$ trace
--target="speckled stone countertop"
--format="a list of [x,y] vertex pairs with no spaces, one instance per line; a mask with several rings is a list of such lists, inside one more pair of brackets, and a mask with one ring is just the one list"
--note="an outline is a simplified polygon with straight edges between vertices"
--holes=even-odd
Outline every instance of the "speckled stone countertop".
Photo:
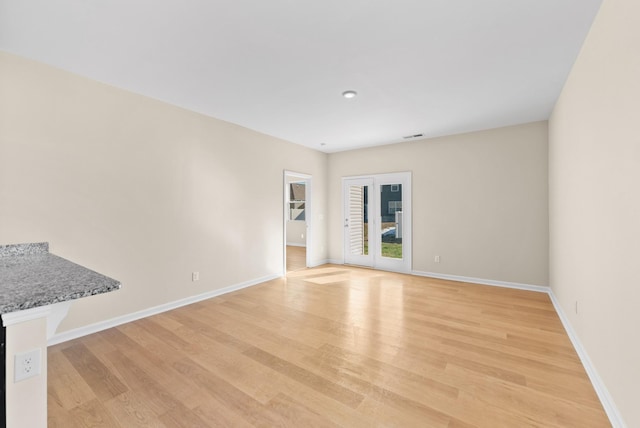
[[8,313],[104,293],[120,289],[120,282],[52,254],[48,250],[48,243],[33,243],[29,244],[0,245],[0,314]]

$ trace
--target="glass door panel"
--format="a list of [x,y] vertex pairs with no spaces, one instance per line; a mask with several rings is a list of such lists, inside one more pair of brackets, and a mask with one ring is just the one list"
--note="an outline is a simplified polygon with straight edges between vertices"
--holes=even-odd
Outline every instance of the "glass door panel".
[[403,259],[402,230],[403,222],[402,199],[402,183],[396,184],[384,184],[380,186],[380,220],[381,256],[390,258],[399,259]]

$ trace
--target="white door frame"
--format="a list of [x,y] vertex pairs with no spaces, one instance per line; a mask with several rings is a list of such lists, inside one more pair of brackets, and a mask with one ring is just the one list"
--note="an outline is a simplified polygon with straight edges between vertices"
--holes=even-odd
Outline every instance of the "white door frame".
[[298,181],[305,181],[305,199],[306,253],[306,267],[311,266],[312,254],[312,217],[311,213],[312,201],[312,175],[288,170],[284,170],[283,173],[283,231],[283,266],[282,275],[285,276],[287,271],[287,256],[286,252],[287,246],[287,238],[286,234],[287,228],[287,223],[289,219],[289,187],[288,178],[294,178]]
[[[369,252],[371,256],[371,266],[377,269],[407,273],[411,273],[412,267],[412,239],[411,172],[400,172],[396,173],[377,174],[343,177],[342,182],[343,201],[342,206],[342,218],[344,222],[347,218],[345,192],[347,182],[351,179],[355,183],[369,179],[373,179],[373,185],[368,197],[369,211]],[[380,224],[381,200],[380,195],[381,185],[402,184],[403,222],[403,234],[402,259],[399,260],[381,256]],[[347,227],[343,227],[343,264],[347,259]],[[376,241],[372,242],[375,236]],[[370,266],[368,263],[363,265]]]

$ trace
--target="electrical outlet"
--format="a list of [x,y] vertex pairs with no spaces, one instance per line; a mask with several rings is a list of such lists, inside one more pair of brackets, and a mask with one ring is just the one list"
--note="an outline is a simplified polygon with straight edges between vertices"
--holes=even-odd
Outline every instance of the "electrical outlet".
[[199,272],[195,271],[193,272],[192,273],[192,281],[199,281],[200,277],[199,276]]
[[41,373],[41,348],[27,352],[21,353],[15,355],[14,364],[14,382],[18,382],[38,375]]
[[576,299],[575,304],[575,313],[578,314],[578,302]]
[[440,256],[438,255],[436,255],[434,259],[435,263],[440,263]]

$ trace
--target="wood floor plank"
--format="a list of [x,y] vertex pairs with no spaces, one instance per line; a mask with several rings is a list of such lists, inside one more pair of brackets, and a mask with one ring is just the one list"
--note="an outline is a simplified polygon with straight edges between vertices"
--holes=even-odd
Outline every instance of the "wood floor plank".
[[325,346],[317,354],[309,357],[305,361],[314,366],[326,377],[342,384],[347,385],[352,389],[364,395],[374,390],[379,389],[383,395],[385,389],[412,398],[430,401],[444,399],[454,403],[459,393],[458,388],[434,379],[425,374],[417,374],[367,356],[347,351],[341,348]]
[[118,379],[86,346],[81,343],[76,344],[61,351],[78,372],[100,400],[105,401],[127,391],[129,389],[124,385]]
[[306,268],[306,247],[292,246],[287,245],[286,250],[286,256],[287,254],[286,263],[286,268],[287,272],[295,271]]
[[210,397],[206,402],[192,410],[200,419],[207,422],[209,427],[215,428],[220,427],[248,428],[252,428],[253,426],[241,416],[240,412],[231,411],[224,403],[221,403],[213,397]]
[[108,365],[114,367],[114,373],[122,378],[128,373],[120,370],[122,359],[112,357],[121,354],[136,363],[137,367],[144,372],[146,376],[158,383],[159,387],[168,390],[175,399],[190,408],[198,406],[204,398],[196,385],[184,378],[171,368],[171,363],[184,356],[167,346],[162,350],[158,350],[157,338],[149,335],[142,343],[155,343],[149,348],[141,345],[121,330],[131,334],[132,330],[145,331],[140,326],[128,324],[117,329],[112,329],[99,333],[110,338],[116,349],[103,355],[102,360]]
[[94,400],[96,396],[91,388],[74,368],[72,364],[61,351],[57,352],[50,352],[48,356],[48,369],[50,373],[48,392],[50,399],[58,403],[58,405],[64,409],[69,410],[88,402]]
[[[563,426],[559,422],[559,416],[568,415],[570,419],[585,417],[584,426],[603,426],[603,414],[589,406],[581,404],[572,399],[561,398],[556,395],[534,390],[526,386],[517,385],[495,379],[457,367],[447,368],[447,374],[466,381],[465,385],[460,386],[460,403],[464,403],[465,410],[474,410],[470,413],[474,415],[485,406],[490,406],[494,409],[493,413],[508,414],[523,420],[534,414],[542,426]],[[459,417],[469,417],[465,414],[459,414]],[[553,406],[549,406],[549,402],[553,402]]]
[[262,350],[254,347],[243,352],[243,354],[249,356],[267,367],[301,383],[306,385],[315,390],[342,403],[355,408],[362,401],[363,397],[359,394],[354,392],[297,365]]
[[[185,314],[185,310],[181,312],[175,311],[168,315],[181,321],[184,326],[177,332],[184,337],[188,337],[192,342],[197,343],[201,346],[203,352],[211,351],[218,346],[223,345],[241,352],[253,346],[237,336],[222,331],[216,327],[221,327],[217,323],[215,328],[209,321],[205,322],[198,312],[194,311],[194,315]],[[210,339],[210,341],[202,339]]]
[[156,427],[160,428],[166,426],[158,418],[156,414],[146,405],[141,396],[131,390],[103,403],[105,407],[108,410],[120,426],[133,427],[131,428],[144,427]]
[[[238,354],[235,349],[230,349],[224,345],[211,348],[215,350],[210,353],[206,352],[198,354],[194,354],[188,357],[193,362],[204,368],[212,374],[231,384],[240,391],[263,405],[282,391],[275,373],[265,370],[261,364],[243,354]],[[205,337],[200,340],[204,342],[211,340]]]
[[448,427],[451,418],[433,410],[426,406],[418,404],[410,400],[394,395],[389,396],[376,393],[367,396],[358,409],[362,414],[372,415],[378,422],[378,426],[389,427],[428,427],[433,428]]
[[281,416],[282,426],[292,428],[305,427],[330,428],[339,426],[317,413],[298,401],[284,394],[280,394],[268,402],[268,408]]
[[206,428],[210,426],[208,422],[200,418],[198,414],[182,406],[180,406],[172,411],[164,413],[160,418],[160,419],[166,427],[177,428]]
[[49,349],[49,427],[71,428],[88,426],[119,427],[356,427],[436,427],[459,428],[534,427],[610,427],[608,419],[547,294],[434,279],[343,266],[327,265],[317,268],[292,271],[284,277],[55,346]]
[[245,420],[257,427],[271,427],[279,425],[279,417],[265,406],[228,382],[189,359],[184,359],[174,364],[177,370],[193,379],[218,401],[223,403],[237,414],[242,416]]
[[89,402],[83,404],[73,409],[69,412],[71,416],[76,422],[77,426],[97,428],[117,426],[117,422],[109,411],[105,408],[103,404],[98,398]]
[[[261,316],[262,312],[258,309],[251,311],[251,315],[240,313],[236,310],[230,309],[224,304],[217,308],[216,313],[202,314],[202,318],[215,325],[218,331],[254,344],[258,341],[265,346],[269,343],[282,349],[294,352],[303,353],[310,351],[325,342],[312,339],[317,335],[313,334],[303,335],[309,331],[303,332],[304,327],[293,323],[272,322],[265,316]],[[247,316],[254,317],[251,321],[247,322]]]
[[79,426],[73,418],[69,411],[71,409],[66,409],[62,407],[60,398],[54,394],[54,393],[50,384],[48,389],[47,424],[47,428],[75,428]]
[[[243,359],[249,359],[245,356],[229,353],[227,349],[242,352],[253,346],[246,344],[242,345],[236,340],[230,343],[226,334],[222,341],[218,342],[222,346],[209,353],[190,356],[203,367],[231,383],[246,394],[270,407],[271,400],[277,396],[283,394],[299,398],[316,413],[325,415],[328,420],[340,426],[357,427],[370,427],[373,422],[362,416],[349,407],[311,388],[298,383],[289,377],[270,370],[265,371],[263,365],[251,359],[255,366],[247,366]],[[210,328],[206,333],[198,339],[200,343],[207,346],[213,342],[207,342],[213,338],[219,337],[217,332],[212,334]],[[227,406],[225,416],[237,415],[238,409],[230,410]],[[271,393],[270,399],[263,401],[261,397],[268,397]],[[186,316],[180,316],[181,321],[186,321]],[[262,370],[256,371],[256,367],[262,366]],[[238,367],[242,370],[237,373]]]

